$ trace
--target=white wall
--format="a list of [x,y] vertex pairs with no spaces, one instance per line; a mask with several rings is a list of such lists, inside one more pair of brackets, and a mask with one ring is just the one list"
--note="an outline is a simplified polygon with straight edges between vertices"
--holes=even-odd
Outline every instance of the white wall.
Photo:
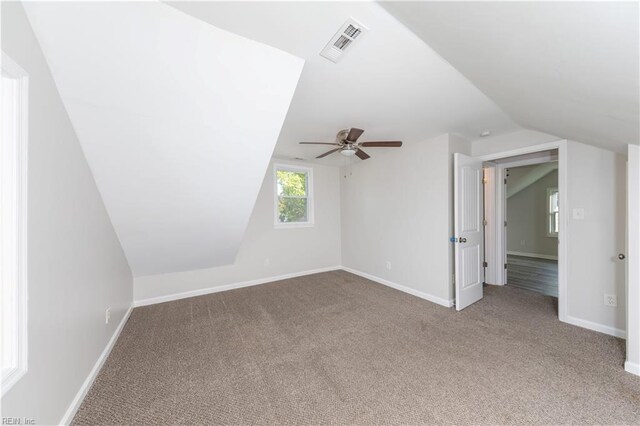
[[264,175],[290,104],[304,61],[288,53],[215,27],[158,1],[157,2],[25,2],[24,7],[40,43],[106,206],[135,276],[183,271],[231,264],[239,249]]
[[[558,251],[558,241],[556,236],[547,236],[548,218],[548,209],[547,188],[558,188],[558,171],[553,171],[507,199],[507,251],[512,252],[543,255],[557,257]],[[522,167],[509,168],[507,182],[507,187],[510,188],[516,183],[519,176],[525,175],[533,168],[538,166],[526,166]]]
[[[7,417],[28,417],[40,424],[56,424],[60,421],[132,302],[132,278],[130,270],[49,70],[20,3],[16,2],[2,2],[2,49],[28,72],[30,81],[29,93],[28,258],[28,372],[2,399],[2,416]],[[111,323],[105,326],[105,310],[111,306]]]
[[[626,330],[625,311],[626,302],[625,289],[625,264],[617,259],[617,254],[625,252],[626,180],[626,162],[624,156],[605,150],[576,142],[568,141],[568,186],[567,190],[569,215],[568,232],[568,298],[567,315],[578,320],[584,320],[619,330]],[[605,293],[618,295],[617,308],[604,306],[603,299]],[[574,208],[585,208],[585,218],[581,220],[571,218]]]
[[[624,156],[610,151],[568,140],[567,147],[567,205],[563,207],[570,213],[564,237],[560,237],[566,239],[568,255],[567,264],[567,322],[615,335],[624,335],[626,327],[625,318],[625,282],[624,263],[617,260],[617,253],[625,251],[625,199],[626,189]],[[558,140],[562,138],[533,131],[521,131],[499,136],[479,139],[472,142],[473,155],[487,155]],[[604,306],[604,293],[617,295],[618,300],[617,307]],[[573,208],[585,208],[585,219],[572,219]],[[559,169],[559,174],[566,173]]]
[[274,229],[274,187],[272,162],[267,171],[238,254],[234,264],[220,267],[175,273],[135,277],[135,302],[186,292],[198,292],[202,290],[232,284],[306,271],[339,266],[341,257],[340,228],[339,168],[300,162],[274,161],[278,163],[313,167],[314,201],[314,227],[286,229]]
[[628,187],[627,198],[627,220],[628,226],[626,259],[627,267],[627,319],[628,323],[627,334],[627,357],[625,369],[640,376],[640,147],[636,145],[628,145],[628,169],[627,178]]
[[[450,232],[450,135],[444,135],[427,141],[407,143],[400,149],[378,149],[371,153],[373,159],[365,161],[355,160],[353,166],[342,168],[343,178],[341,187],[342,227],[342,264],[347,267],[400,285],[444,303],[451,301],[450,244],[448,240]],[[386,262],[391,262],[391,270],[387,269]]]

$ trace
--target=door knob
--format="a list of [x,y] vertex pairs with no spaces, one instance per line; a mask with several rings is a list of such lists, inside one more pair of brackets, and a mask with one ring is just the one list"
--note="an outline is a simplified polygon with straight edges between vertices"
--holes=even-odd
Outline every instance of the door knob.
[[621,253],[618,254],[618,259],[620,260],[624,260],[626,258],[625,254]]
[[466,243],[467,241],[467,239],[465,238],[460,238],[460,242],[462,243]]

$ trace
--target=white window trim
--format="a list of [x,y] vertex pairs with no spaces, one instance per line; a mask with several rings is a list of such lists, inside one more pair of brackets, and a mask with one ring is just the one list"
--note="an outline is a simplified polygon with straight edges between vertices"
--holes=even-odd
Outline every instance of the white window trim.
[[[558,232],[553,232],[551,229],[551,219],[552,215],[551,208],[551,194],[554,192],[558,192],[558,188],[547,188],[546,196],[547,200],[546,217],[547,237],[551,237],[558,238]],[[558,197],[558,203],[559,201],[559,195]]]
[[[1,380],[2,396],[27,372],[27,347],[28,343],[27,324],[28,319],[27,310],[28,302],[27,279],[27,173],[28,159],[27,152],[28,130],[28,74],[2,51],[2,60],[1,67],[3,75],[16,80],[15,88],[17,97],[15,139],[17,143],[15,148],[4,143],[0,143],[0,188],[2,195],[0,202],[3,212],[15,212],[15,216],[3,221],[0,225],[3,237],[0,251],[2,270],[0,275],[2,298],[2,312],[15,312],[15,341],[11,351],[5,354],[11,361],[12,367],[3,369]],[[3,335],[7,324],[3,324]]]
[[[274,227],[277,229],[285,229],[311,227],[314,227],[314,207],[313,174],[313,169],[309,167],[296,166],[285,164],[274,164],[273,170],[274,190]],[[307,222],[295,222],[283,223],[279,221],[278,199],[277,176],[277,170],[281,170],[293,172],[302,172],[307,174]]]

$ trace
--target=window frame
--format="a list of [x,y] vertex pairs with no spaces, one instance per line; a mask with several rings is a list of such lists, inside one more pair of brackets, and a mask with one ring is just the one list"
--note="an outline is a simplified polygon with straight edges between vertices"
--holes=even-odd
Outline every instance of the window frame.
[[[1,67],[2,76],[15,81],[10,88],[15,91],[14,99],[15,117],[14,125],[10,130],[2,129],[10,134],[7,138],[5,133],[0,142],[0,207],[4,213],[0,220],[1,231],[3,236],[0,248],[0,291],[2,295],[2,351],[0,355],[2,359],[1,385],[3,397],[28,370],[28,351],[27,316],[28,300],[27,277],[27,195],[28,158],[27,154],[28,138],[28,94],[29,78],[27,73],[3,51]],[[6,101],[2,95],[0,107],[4,109]]]
[[[547,237],[558,237],[558,231],[554,231],[556,221],[555,220],[557,214],[559,220],[559,208],[560,210],[559,202],[560,201],[558,188],[549,187],[546,192],[547,198],[546,208]],[[552,211],[551,201],[551,197],[554,193],[558,193],[558,211]]]
[[[286,164],[277,163],[273,165],[274,211],[274,227],[277,229],[284,229],[312,227],[314,226],[314,212],[313,169],[310,167],[297,166]],[[280,222],[279,217],[278,200],[279,202],[277,171],[284,171],[298,173],[305,173],[307,176],[306,200],[307,198],[307,221],[303,222]]]

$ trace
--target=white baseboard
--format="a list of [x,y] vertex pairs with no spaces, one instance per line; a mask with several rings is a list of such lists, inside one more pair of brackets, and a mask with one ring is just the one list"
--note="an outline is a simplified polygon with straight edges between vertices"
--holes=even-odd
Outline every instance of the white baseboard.
[[531,253],[512,251],[507,251],[507,255],[512,255],[526,257],[537,258],[551,260],[558,260],[558,256],[548,255],[535,253]]
[[640,376],[640,364],[633,363],[628,361],[625,361],[624,367],[627,372]]
[[340,266],[327,267],[281,275],[262,278],[247,281],[217,286],[184,292],[144,299],[134,301],[134,307],[146,306],[161,303],[193,297],[219,292],[263,284],[302,276],[331,271],[342,269]]
[[452,307],[454,303],[452,300],[442,298],[426,293],[389,281],[385,279],[368,274],[348,267],[342,266],[341,269],[370,280],[401,291],[423,299],[446,307]]
[[[443,306],[452,308],[454,300],[442,298],[425,293],[345,266],[334,266],[248,281],[169,295],[135,301],[129,308],[103,351],[59,423],[65,425],[70,423],[81,405],[86,395],[109,355],[131,314],[134,307],[143,306],[223,291],[251,286],[318,273],[336,270],[343,270],[381,284]],[[593,322],[572,317],[567,315],[564,321],[570,324],[622,338],[626,337],[625,331]],[[626,361],[625,366],[626,371],[640,376],[640,365]]]
[[586,320],[573,317],[569,315],[565,315],[564,322],[584,328],[588,329],[613,336],[625,339],[626,337],[626,332],[620,329]]
[[61,425],[68,425],[73,419],[77,411],[80,407],[85,397],[109,355],[126,323],[130,316],[133,309],[133,304],[127,310],[123,318],[118,326],[101,354],[70,405],[60,422]]
[[209,294],[263,284],[308,275],[337,270],[343,270],[379,283],[415,296],[449,308],[453,306],[453,300],[445,299],[422,292],[369,274],[350,268],[342,266],[328,267],[275,276],[240,282],[173,294],[138,300],[134,301],[134,307],[145,306],[177,300]]

